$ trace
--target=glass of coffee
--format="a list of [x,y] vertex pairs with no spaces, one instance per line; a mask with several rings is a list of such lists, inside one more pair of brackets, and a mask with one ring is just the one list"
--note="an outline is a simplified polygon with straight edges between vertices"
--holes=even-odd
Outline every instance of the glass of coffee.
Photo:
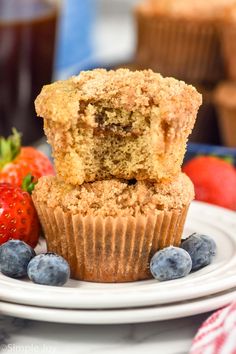
[[58,13],[58,5],[56,1],[42,0],[0,0],[0,135],[10,135],[13,126],[23,134],[23,144],[30,144],[36,141],[43,135],[42,120],[36,118],[34,107],[34,100],[39,93],[43,85],[51,82],[53,71],[55,42]]

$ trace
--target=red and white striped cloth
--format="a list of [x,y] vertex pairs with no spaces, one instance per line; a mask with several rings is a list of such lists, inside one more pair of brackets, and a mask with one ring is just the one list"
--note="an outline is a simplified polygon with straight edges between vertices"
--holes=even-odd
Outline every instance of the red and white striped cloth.
[[193,341],[191,349],[189,354],[236,354],[236,301],[230,305],[216,312],[207,319],[203,324],[198,331],[196,336]]

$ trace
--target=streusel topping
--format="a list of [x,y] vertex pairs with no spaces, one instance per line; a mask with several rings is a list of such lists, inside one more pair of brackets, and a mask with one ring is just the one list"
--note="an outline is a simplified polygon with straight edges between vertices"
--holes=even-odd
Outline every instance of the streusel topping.
[[[52,84],[44,86],[40,94],[37,98],[35,102],[37,114],[45,119],[66,125],[70,128],[73,124],[77,124],[79,120],[83,119],[83,106],[91,104],[91,110],[94,103],[99,102],[115,109],[122,109],[128,111],[137,111],[142,115],[150,114],[150,106],[159,106],[163,114],[163,119],[169,121],[173,121],[175,117],[175,112],[173,112],[173,108],[181,110],[181,107],[191,106],[197,109],[201,103],[201,96],[194,87],[176,79],[172,78],[164,78],[159,74],[155,73],[151,70],[137,71],[131,71],[127,69],[120,69],[107,71],[103,69],[97,69],[95,70],[82,72],[78,75],[64,81],[58,81]],[[87,120],[85,123],[90,126],[96,126],[96,122]],[[183,126],[176,120],[175,124],[177,128]]]
[[88,183],[75,187],[64,183],[54,176],[47,176],[40,178],[33,193],[33,198],[39,202],[47,203],[47,207],[52,208],[62,207],[65,212],[72,212],[73,214],[111,216],[134,216],[138,214],[149,215],[151,213],[155,214],[162,210],[180,209],[189,204],[194,196],[194,192],[192,182],[185,174],[181,173],[171,182],[154,183],[143,181],[107,180]]
[[172,78],[164,78],[160,75],[150,70],[139,71],[133,72],[127,69],[111,70],[97,69],[92,71],[82,72],[77,76],[64,81],[60,81],[44,87],[36,100],[36,110],[38,115],[44,118],[44,128],[48,141],[52,148],[57,175],[66,183],[76,185],[94,181],[115,178],[127,180],[131,179],[155,181],[172,178],[179,173],[185,150],[187,139],[192,130],[201,100],[201,96],[194,87]]

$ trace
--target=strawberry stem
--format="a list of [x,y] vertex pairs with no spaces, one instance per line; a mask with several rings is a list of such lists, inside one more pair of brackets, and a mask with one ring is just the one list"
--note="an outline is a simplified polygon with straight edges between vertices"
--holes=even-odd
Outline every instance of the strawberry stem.
[[0,170],[8,163],[12,162],[20,152],[21,148],[21,135],[14,127],[12,130],[12,135],[11,135],[7,138],[0,136]]
[[34,189],[35,186],[37,182],[34,182],[34,178],[30,173],[26,175],[23,180],[22,185],[22,189],[30,194],[31,194]]

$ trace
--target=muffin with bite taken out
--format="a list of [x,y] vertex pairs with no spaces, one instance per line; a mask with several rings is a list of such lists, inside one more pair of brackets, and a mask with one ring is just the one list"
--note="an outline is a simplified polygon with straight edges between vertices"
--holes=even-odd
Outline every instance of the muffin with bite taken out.
[[32,197],[44,231],[49,251],[54,252],[64,257],[70,265],[72,277],[81,280],[104,282],[125,282],[151,278],[149,263],[152,256],[157,250],[172,245],[179,246],[188,208],[194,196],[193,185],[186,175],[180,172],[188,136],[192,130],[201,101],[201,96],[194,87],[172,78],[164,78],[150,70],[132,72],[126,69],[111,71],[98,69],[93,71],[83,72],[78,76],[46,86],[42,90],[36,101],[36,110],[38,115],[44,118],[45,131],[53,150],[57,175],[40,179],[33,192]]
[[114,71],[108,71],[101,69],[83,72],[79,76],[45,86],[36,100],[36,113],[44,119],[44,127],[48,140],[52,147],[57,175],[64,181],[70,184],[76,185],[97,180],[116,178],[122,179],[153,180],[151,181],[170,179],[180,173],[188,136],[192,130],[201,101],[201,96],[194,87],[172,78],[164,78],[150,70],[133,72],[127,69],[121,69]]

